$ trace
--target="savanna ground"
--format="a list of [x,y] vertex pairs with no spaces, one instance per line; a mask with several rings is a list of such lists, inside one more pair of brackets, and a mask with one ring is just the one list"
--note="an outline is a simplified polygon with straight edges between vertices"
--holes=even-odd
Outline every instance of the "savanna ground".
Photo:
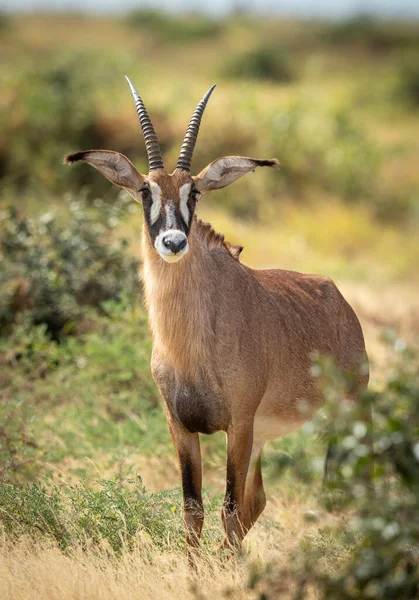
[[[142,211],[91,169],[61,166],[66,153],[97,146],[119,151],[146,170],[143,142],[124,74],[128,75],[143,97],[159,136],[166,163],[174,165],[188,120],[198,100],[214,81],[219,83],[205,115],[192,166],[196,173],[215,158],[229,153],[280,159],[279,172],[259,172],[204,200],[197,211],[230,241],[244,245],[243,262],[254,267],[279,267],[333,276],[361,319],[372,367],[371,391],[387,393],[395,404],[407,396],[419,403],[403,367],[393,362],[408,360],[403,339],[414,349],[419,331],[419,25],[414,23],[379,23],[363,17],[339,24],[260,19],[239,15],[219,22],[196,16],[178,18],[151,11],[139,11],[121,19],[44,15],[0,18],[0,52],[4,66],[0,75],[1,274],[0,321],[0,478],[0,598],[268,598],[291,597],[305,575],[303,556],[309,556],[318,571],[332,578],[344,570],[365,542],[365,531],[354,533],[349,522],[356,509],[322,501],[322,461],[327,443],[308,427],[268,446],[264,458],[268,507],[246,540],[240,557],[228,560],[217,550],[222,538],[220,515],[224,482],[225,440],[221,433],[203,440],[206,521],[197,578],[188,569],[184,554],[178,473],[161,403],[149,373],[150,343],[137,275]],[[414,598],[413,591],[387,597],[376,583],[363,594],[329,590],[329,598]],[[298,597],[319,598],[323,593],[313,578]],[[404,542],[414,550],[413,569],[417,569],[417,537]],[[416,353],[409,349],[411,372],[418,374]]]

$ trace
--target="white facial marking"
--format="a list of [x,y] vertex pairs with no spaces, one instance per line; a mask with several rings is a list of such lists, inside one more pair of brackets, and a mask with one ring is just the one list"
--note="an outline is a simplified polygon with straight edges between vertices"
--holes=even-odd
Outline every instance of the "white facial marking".
[[180,261],[183,257],[185,253],[186,252],[182,252],[182,253],[168,255],[160,254],[161,258],[166,262],[170,264],[171,262],[172,264]]
[[165,208],[166,216],[166,230],[175,229],[176,227],[176,217],[175,206],[173,202],[174,201],[168,201],[166,204]]
[[153,225],[157,220],[160,214],[161,210],[161,190],[158,184],[153,181],[149,183],[152,195],[152,204],[150,212],[150,221]]
[[180,187],[180,209],[184,222],[189,225],[190,216],[188,207],[187,205],[191,188],[191,183],[187,183]]

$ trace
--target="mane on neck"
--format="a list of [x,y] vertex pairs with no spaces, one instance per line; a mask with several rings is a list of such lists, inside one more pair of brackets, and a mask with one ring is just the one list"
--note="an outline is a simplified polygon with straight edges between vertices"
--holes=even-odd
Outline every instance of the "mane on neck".
[[226,251],[234,258],[238,261],[243,248],[243,246],[232,244],[230,242],[226,241],[224,235],[215,231],[211,225],[195,217],[194,216],[196,233],[200,241],[204,243],[208,248],[209,252]]

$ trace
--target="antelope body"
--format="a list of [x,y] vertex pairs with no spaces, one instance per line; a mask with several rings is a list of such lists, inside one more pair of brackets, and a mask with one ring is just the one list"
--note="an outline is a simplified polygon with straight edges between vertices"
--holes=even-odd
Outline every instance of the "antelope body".
[[322,395],[310,371],[313,352],[334,356],[342,370],[355,374],[357,389],[367,385],[368,377],[361,368],[366,356],[362,331],[356,315],[329,278],[283,270],[253,270],[239,262],[240,247],[231,245],[195,216],[196,201],[211,191],[224,187],[259,166],[276,166],[277,160],[226,156],[213,162],[196,177],[190,175],[191,160],[203,112],[213,88],[201,100],[190,122],[175,172],[166,173],[156,135],[141,99],[129,81],[145,138],[150,167],[148,176],[140,175],[126,157],[115,152],[96,150],[76,153],[65,158],[68,164],[80,160],[90,164],[142,203],[144,215],[143,244],[144,288],[153,338],[152,373],[166,406],[167,418],[180,467],[184,499],[184,519],[189,550],[197,546],[203,523],[202,478],[199,433],[209,434],[221,430],[227,432],[227,482],[222,518],[226,534],[226,545],[237,546],[264,509],[265,501],[261,469],[261,453],[265,441],[282,436],[311,418],[322,401]]

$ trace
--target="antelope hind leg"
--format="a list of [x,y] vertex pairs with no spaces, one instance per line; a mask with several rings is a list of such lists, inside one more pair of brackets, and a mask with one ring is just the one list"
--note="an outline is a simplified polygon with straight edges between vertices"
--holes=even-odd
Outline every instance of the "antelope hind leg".
[[255,523],[263,511],[266,505],[266,498],[264,490],[261,466],[261,456],[263,447],[265,442],[258,440],[254,440],[251,455],[249,468],[246,480],[244,499],[244,506],[243,525],[246,534]]

